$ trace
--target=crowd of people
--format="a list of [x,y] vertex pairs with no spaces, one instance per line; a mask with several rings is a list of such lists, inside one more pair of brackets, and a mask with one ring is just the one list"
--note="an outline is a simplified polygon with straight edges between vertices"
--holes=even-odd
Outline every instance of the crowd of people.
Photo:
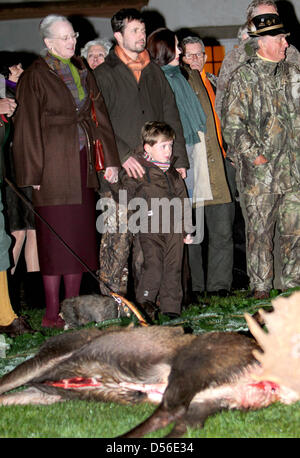
[[[279,264],[281,289],[300,287],[300,109],[300,54],[288,41],[288,36],[273,0],[253,0],[247,10],[247,19],[239,33],[239,46],[225,56],[219,76],[204,71],[207,58],[204,42],[192,32],[179,40],[175,32],[166,28],[155,29],[147,38],[143,14],[134,9],[121,9],[111,19],[114,40],[100,39],[88,42],[80,52],[81,58],[75,55],[77,32],[66,17],[54,15],[46,16],[40,23],[40,31],[45,47],[44,51],[24,72],[20,63],[6,64],[7,71],[3,76],[9,89],[0,101],[1,148],[10,172],[1,167],[1,174],[14,182],[32,203],[34,210],[31,214],[7,184],[1,188],[5,194],[0,214],[0,331],[12,336],[33,331],[27,321],[12,310],[6,275],[13,277],[25,239],[27,272],[38,272],[43,282],[45,315],[42,320],[42,327],[64,328],[64,320],[59,316],[62,280],[65,298],[79,296],[83,272],[98,272],[100,292],[105,296],[113,292],[132,298],[150,320],[159,312],[173,318],[180,316],[185,286],[191,278],[191,302],[203,295],[229,296],[233,282],[234,245],[233,236],[237,194],[245,223],[247,270],[251,295],[258,299],[268,298],[274,283],[274,263]],[[99,198],[109,208],[103,214],[101,237],[97,239],[96,202]],[[133,201],[147,203],[146,213],[134,212]],[[157,209],[157,202],[168,202],[168,206]],[[159,225],[152,228],[158,216]],[[204,236],[207,241],[204,254]]]

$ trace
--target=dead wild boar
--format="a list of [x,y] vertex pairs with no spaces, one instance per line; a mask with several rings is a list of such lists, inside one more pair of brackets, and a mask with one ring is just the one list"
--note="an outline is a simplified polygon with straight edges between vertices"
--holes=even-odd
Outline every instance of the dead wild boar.
[[[247,321],[256,340],[233,332],[214,332],[197,335],[185,334],[181,327],[157,326],[100,330],[94,328],[64,333],[49,339],[43,344],[36,356],[20,365],[0,379],[0,405],[25,404],[47,404],[75,399],[128,403],[150,402],[158,404],[156,411],[143,423],[122,437],[138,437],[174,422],[173,437],[184,434],[187,425],[203,425],[207,417],[223,409],[255,409],[264,407],[278,400],[287,404],[300,399],[299,336],[299,311],[300,292],[294,294],[289,301],[283,298],[273,301],[274,312],[263,315],[268,330],[268,334],[247,315]],[[10,393],[6,393],[23,385],[28,386],[26,390]],[[278,358],[279,349],[284,358]]]

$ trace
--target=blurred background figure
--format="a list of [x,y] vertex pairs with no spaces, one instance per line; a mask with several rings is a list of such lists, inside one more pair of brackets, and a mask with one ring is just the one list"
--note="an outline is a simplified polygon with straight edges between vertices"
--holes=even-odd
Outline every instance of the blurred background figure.
[[7,270],[10,266],[9,251],[11,240],[5,229],[5,221],[3,213],[2,194],[2,166],[3,162],[2,153],[2,147],[5,142],[7,132],[9,131],[10,122],[9,121],[15,110],[16,104],[15,100],[6,97],[0,99],[0,333],[6,333],[10,338],[28,332],[34,332],[30,326],[26,321],[24,317],[18,317],[14,311],[11,304],[8,290],[7,279]]
[[81,57],[84,57],[88,64],[91,69],[93,70],[97,67],[104,62],[106,56],[107,56],[112,45],[112,43],[109,39],[103,38],[105,39],[98,39],[90,41],[85,44],[84,48],[81,49]]
[[[14,263],[8,274],[8,281],[10,298],[15,311],[19,308],[22,295],[22,286],[24,293],[24,300],[29,308],[40,307],[44,305],[44,298],[38,258],[35,226],[34,215],[10,186],[6,183],[3,190],[3,201],[7,220],[8,230],[13,240],[12,250],[13,262]],[[8,52],[3,52],[0,56],[1,60],[0,67],[0,72],[5,78],[5,88],[7,97],[15,99],[16,90],[19,79],[24,70],[18,53]],[[12,151],[13,135],[13,123],[10,123],[9,130],[6,135],[6,140],[3,146],[4,158],[4,167],[3,174],[13,183],[15,183],[15,169]],[[22,193],[27,200],[32,201],[32,187],[26,187],[22,189]],[[23,254],[24,249],[25,272],[25,276],[23,262],[20,262],[20,268],[16,271],[21,254]]]

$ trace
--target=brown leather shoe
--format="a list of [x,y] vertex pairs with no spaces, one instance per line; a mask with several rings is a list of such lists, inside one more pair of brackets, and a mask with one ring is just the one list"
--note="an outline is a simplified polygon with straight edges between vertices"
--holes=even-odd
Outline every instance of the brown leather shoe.
[[0,326],[0,333],[4,333],[8,335],[10,337],[15,337],[21,335],[25,333],[33,333],[37,331],[33,330],[29,324],[24,317],[21,316],[17,318],[13,320],[13,321],[10,325],[6,326]]
[[253,294],[253,297],[256,299],[260,300],[264,299],[268,299],[269,297],[269,291],[263,291],[255,290]]

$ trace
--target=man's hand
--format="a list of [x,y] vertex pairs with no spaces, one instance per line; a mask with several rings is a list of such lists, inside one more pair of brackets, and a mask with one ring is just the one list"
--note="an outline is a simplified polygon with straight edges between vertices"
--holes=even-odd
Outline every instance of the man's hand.
[[177,172],[180,174],[183,179],[185,179],[187,175],[186,174],[186,169],[184,168],[176,168]]
[[4,114],[10,117],[12,116],[17,106],[17,105],[14,99],[8,98],[2,98],[4,99],[0,99],[0,114]]
[[253,163],[255,164],[253,165],[260,165],[264,164],[268,162],[266,158],[262,155],[261,155],[257,156],[257,157]]
[[129,177],[133,177],[136,178],[140,177],[142,178],[145,172],[143,167],[142,166],[134,157],[130,156],[122,165],[123,167],[126,171]]

